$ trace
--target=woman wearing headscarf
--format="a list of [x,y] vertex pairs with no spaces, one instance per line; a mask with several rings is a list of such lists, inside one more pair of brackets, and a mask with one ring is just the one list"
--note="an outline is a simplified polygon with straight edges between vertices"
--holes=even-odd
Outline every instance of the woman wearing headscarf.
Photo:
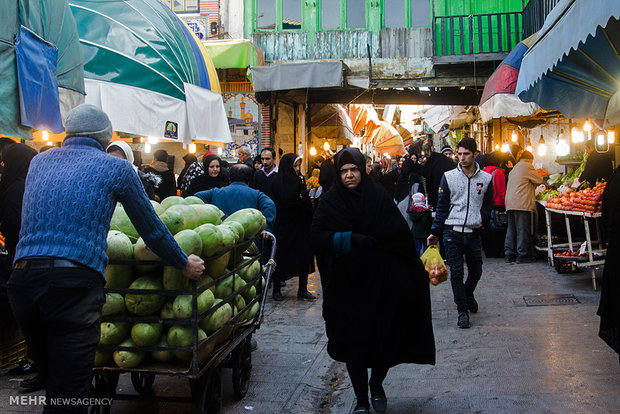
[[203,173],[192,180],[192,181],[186,190],[181,193],[182,198],[196,194],[197,192],[209,190],[215,188],[219,188],[227,186],[229,183],[229,179],[228,170],[222,168],[222,163],[221,158],[214,154],[211,154],[203,158]]
[[313,255],[310,245],[310,229],[313,211],[311,202],[304,179],[300,173],[301,157],[293,153],[288,153],[281,157],[278,173],[273,188],[276,207],[276,218],[274,228],[277,244],[275,260],[277,264],[273,277],[273,300],[282,301],[281,282],[296,276],[300,277],[297,298],[307,300],[316,300],[315,296],[307,290],[307,286],[309,269],[313,262]]
[[190,165],[184,175],[181,181],[181,185],[179,187],[181,193],[185,192],[195,178],[203,174],[204,170],[203,167],[203,163],[205,158],[214,153],[210,151],[206,151],[202,156],[200,161],[197,160]]
[[[401,173],[397,179],[394,197],[396,202],[400,202],[412,194],[417,192],[426,193],[424,186],[424,181],[422,175],[422,166],[417,163],[417,154],[412,153],[404,159],[401,169]],[[417,186],[414,187],[415,183]]]
[[185,176],[189,168],[193,163],[197,162],[197,157],[193,154],[188,153],[183,156],[183,160],[185,161],[185,165],[184,167],[179,174],[177,180],[177,188],[180,190]]
[[620,170],[620,166],[615,171],[607,184],[603,193],[602,210],[602,221],[607,243],[607,250],[601,286],[600,304],[597,313],[600,317],[599,337],[605,341],[616,353],[620,355],[620,275],[617,270],[620,265],[620,213]]
[[[371,401],[376,411],[385,411],[387,400],[382,384],[390,368],[401,363],[435,364],[435,349],[431,318],[431,311],[428,276],[415,250],[413,237],[403,217],[388,194],[366,175],[363,155],[357,149],[347,148],[336,154],[335,165],[338,175],[334,186],[324,197],[314,215],[312,226],[312,241],[317,257],[323,290],[323,313],[328,341],[327,351],[333,359],[346,363],[357,399],[354,413],[368,413],[368,386],[370,387]],[[368,368],[373,368],[368,382]]]
[[120,141],[115,141],[108,145],[106,152],[111,155],[127,160],[132,166],[138,175],[147,195],[150,200],[155,200],[155,189],[161,184],[161,178],[157,175],[153,173],[145,173],[139,170],[134,164],[134,156],[131,147],[126,142],[118,140]]

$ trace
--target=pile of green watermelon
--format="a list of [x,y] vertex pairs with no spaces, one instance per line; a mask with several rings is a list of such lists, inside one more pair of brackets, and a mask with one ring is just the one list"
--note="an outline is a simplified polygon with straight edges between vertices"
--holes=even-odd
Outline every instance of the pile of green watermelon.
[[[242,312],[235,320],[240,322],[253,319],[261,305],[257,299],[251,307],[245,306],[265,290],[265,281],[261,274],[261,266],[256,257],[248,257],[243,254],[256,236],[265,228],[266,221],[260,210],[244,209],[236,212],[222,221],[223,214],[216,206],[207,204],[195,196],[184,198],[174,196],[164,199],[160,204],[152,200],[153,208],[185,253],[198,255],[205,260],[205,271],[197,284],[198,288],[208,285],[197,297],[197,315],[214,307],[218,308],[197,321],[199,326],[158,323],[102,322],[100,344],[122,347],[189,347],[193,345],[194,328],[198,330],[199,341],[213,335],[234,316]],[[107,257],[113,261],[137,260],[151,263],[111,264],[106,267],[106,288],[164,290],[191,290],[191,281],[174,267],[152,264],[162,260],[150,250],[139,236],[123,208],[119,205],[114,212],[107,240]],[[174,295],[119,293],[106,293],[106,301],[102,311],[103,317],[112,316],[122,320],[123,316],[158,317],[165,319],[191,319],[193,312],[193,298],[191,294]],[[191,359],[191,352],[111,350],[98,348],[94,366],[109,366],[113,362],[121,368],[135,368],[149,357],[157,361],[167,362],[176,359],[187,361]],[[237,273],[225,275],[244,265]]]

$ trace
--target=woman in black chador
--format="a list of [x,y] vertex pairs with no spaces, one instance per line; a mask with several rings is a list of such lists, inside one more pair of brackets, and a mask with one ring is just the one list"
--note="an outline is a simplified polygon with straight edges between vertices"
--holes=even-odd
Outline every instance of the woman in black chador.
[[599,335],[614,351],[620,355],[620,275],[618,271],[620,264],[620,167],[616,170],[607,184],[603,194],[602,215],[602,220],[607,242],[607,249],[601,289],[600,304],[597,313],[600,317],[600,326]]
[[[431,318],[431,311],[428,276],[415,250],[413,237],[403,217],[385,191],[366,175],[364,156],[356,149],[347,148],[335,155],[335,166],[338,174],[334,185],[324,197],[316,210],[312,224],[312,241],[317,257],[323,290],[323,312],[328,340],[328,353],[335,360],[345,362],[357,399],[354,413],[365,413],[369,411],[368,384],[374,409],[380,412],[387,408],[387,400],[382,384],[390,367],[403,363],[435,364],[435,349]],[[367,368],[372,368],[369,384]]]
[[310,246],[310,228],[312,217],[312,205],[303,176],[300,173],[301,158],[297,154],[288,153],[281,158],[277,177],[275,179],[273,189],[276,208],[276,217],[274,228],[277,244],[275,260],[277,265],[273,277],[273,300],[282,301],[281,282],[293,277],[299,276],[298,298],[311,301],[316,300],[315,296],[307,290],[308,273],[313,261],[313,256]]

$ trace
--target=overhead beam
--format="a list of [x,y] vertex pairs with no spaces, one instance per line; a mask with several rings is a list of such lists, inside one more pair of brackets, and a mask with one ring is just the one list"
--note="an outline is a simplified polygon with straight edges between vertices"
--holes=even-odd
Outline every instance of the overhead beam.
[[407,104],[430,105],[478,105],[480,101],[482,90],[477,90],[469,88],[462,90],[459,88],[447,88],[437,91],[422,92],[417,90],[379,89],[368,90],[335,88],[328,89],[311,89],[302,93],[295,91],[291,91],[285,95],[288,98],[300,103],[304,102],[307,95],[307,103],[335,103],[346,104],[351,103],[384,104]]

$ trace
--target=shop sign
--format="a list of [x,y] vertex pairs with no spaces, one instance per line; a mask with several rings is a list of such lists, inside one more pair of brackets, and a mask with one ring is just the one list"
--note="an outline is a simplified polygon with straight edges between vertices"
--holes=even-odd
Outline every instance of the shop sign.
[[178,139],[178,124],[175,122],[170,121],[166,121],[164,135],[165,138],[174,139]]
[[208,40],[208,32],[207,32],[209,25],[208,16],[202,16],[198,17],[185,18],[181,17],[188,26],[200,40]]

